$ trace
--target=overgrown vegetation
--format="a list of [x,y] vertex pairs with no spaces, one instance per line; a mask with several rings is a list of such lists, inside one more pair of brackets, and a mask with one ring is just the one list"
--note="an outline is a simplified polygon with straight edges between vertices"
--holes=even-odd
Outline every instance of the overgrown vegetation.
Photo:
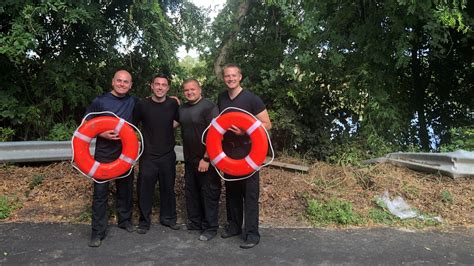
[[353,209],[352,203],[345,201],[332,198],[326,203],[313,199],[308,199],[307,216],[308,218],[314,226],[318,226],[331,224],[344,225],[354,225],[361,224],[364,220]]
[[[211,25],[208,10],[200,9],[187,1],[118,1],[92,2],[47,0],[38,2],[20,2],[8,1],[0,3],[0,65],[2,89],[0,93],[0,140],[67,140],[84,114],[85,108],[95,96],[109,90],[112,73],[119,68],[128,69],[132,74],[134,83],[132,93],[142,98],[150,93],[146,82],[157,71],[173,74],[173,84],[169,94],[180,95],[179,84],[183,79],[192,76],[202,81],[205,96],[214,100],[225,85],[219,80],[218,63],[237,62],[243,67],[243,86],[261,96],[273,122],[272,139],[277,152],[346,165],[356,165],[363,159],[372,158],[394,151],[449,151],[457,149],[473,150],[473,80],[471,60],[473,34],[472,1],[355,1],[348,3],[329,1],[228,1]],[[188,57],[178,62],[176,52],[181,45],[199,50],[202,55],[198,60]]]
[[0,220],[4,219],[9,218],[12,212],[20,206],[14,198],[10,198],[6,196],[2,195],[0,195]]

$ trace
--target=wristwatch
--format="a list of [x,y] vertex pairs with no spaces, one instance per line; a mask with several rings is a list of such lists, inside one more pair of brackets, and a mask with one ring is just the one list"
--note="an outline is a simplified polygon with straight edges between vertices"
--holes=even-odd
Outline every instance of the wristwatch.
[[203,157],[203,159],[204,161],[209,163],[210,162],[210,158],[206,157]]

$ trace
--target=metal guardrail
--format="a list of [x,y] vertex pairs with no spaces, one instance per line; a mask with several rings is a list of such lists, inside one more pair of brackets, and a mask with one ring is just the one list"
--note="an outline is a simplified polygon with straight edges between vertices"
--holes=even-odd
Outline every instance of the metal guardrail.
[[[36,162],[60,161],[71,160],[72,154],[71,141],[20,141],[16,142],[0,142],[0,163]],[[178,162],[183,160],[182,146],[176,146],[175,150]],[[95,141],[92,141],[90,150],[92,155],[95,147]]]
[[[0,163],[38,162],[47,162],[71,160],[72,154],[71,141],[19,141],[17,142],[0,142]],[[283,168],[294,171],[308,172],[310,167],[274,161],[272,161],[271,166]],[[184,161],[182,146],[175,146],[177,161]],[[91,144],[91,153],[92,155],[95,147],[95,139]]]
[[374,163],[387,162],[419,171],[431,173],[440,173],[454,178],[463,177],[474,177],[474,152],[459,150],[454,152],[438,153],[411,153],[399,152],[387,154],[385,157],[365,161],[365,163]]

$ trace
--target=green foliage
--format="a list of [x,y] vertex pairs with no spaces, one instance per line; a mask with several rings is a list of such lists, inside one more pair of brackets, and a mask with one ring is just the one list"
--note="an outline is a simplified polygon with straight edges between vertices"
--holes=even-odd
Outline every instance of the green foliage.
[[90,222],[92,218],[92,211],[90,207],[88,205],[80,214],[77,218],[77,221],[80,222]]
[[206,22],[203,11],[187,1],[167,1],[163,2],[149,1],[75,1],[48,0],[34,2],[30,1],[22,2],[7,1],[0,4],[0,24],[0,66],[2,90],[0,90],[0,127],[14,130],[13,140],[64,139],[75,121],[80,121],[86,108],[94,97],[110,89],[110,80],[117,69],[128,69],[133,77],[135,94],[142,96],[150,94],[147,84],[149,78],[157,71],[180,74],[180,69],[177,65],[175,54],[179,45],[187,45],[196,44],[202,36],[197,30]]
[[378,208],[371,208],[369,212],[369,219],[370,219],[374,222],[379,224],[392,225],[397,221],[399,220],[399,219],[384,209]]
[[462,127],[460,128],[454,128],[450,130],[451,139],[451,143],[447,144],[443,144],[440,148],[441,152],[446,152],[455,151],[460,149],[468,151],[474,151],[474,127]]
[[353,211],[352,203],[332,198],[329,202],[325,203],[320,202],[314,199],[308,199],[308,206],[306,211],[307,217],[314,226],[326,225],[330,224],[345,225],[355,225],[360,224],[364,221],[358,214]]
[[41,185],[44,179],[44,176],[40,175],[35,175],[32,181],[31,181],[29,185],[29,189],[31,190],[38,186],[39,185]]
[[8,197],[4,195],[0,195],[0,220],[10,217],[12,211],[13,211],[19,207],[18,203],[15,200]]
[[441,191],[441,196],[440,194],[441,200],[441,201],[447,204],[452,204],[453,202],[453,196],[449,190],[444,189],[444,190]]
[[5,142],[11,140],[14,134],[15,134],[15,130],[11,129],[13,128],[8,128],[0,127],[0,142]]
[[[472,18],[467,11],[472,3],[465,1],[358,1],[346,3],[331,1],[272,1],[249,1],[249,14],[238,24],[240,31],[226,51],[226,62],[237,62],[242,66],[245,88],[251,89],[263,98],[273,122],[272,137],[277,149],[344,164],[357,164],[360,160],[380,156],[393,151],[416,151],[433,149],[438,138],[443,143],[450,143],[449,129],[473,124],[473,117],[469,115],[474,97],[471,59]],[[209,50],[203,50],[208,70],[207,75],[211,77],[215,57],[221,50],[220,44],[236,23],[232,20],[237,12],[237,2],[231,2],[223,9],[212,25],[212,34],[208,44]],[[211,84],[215,89],[224,85],[216,83]]]
[[77,127],[77,125],[72,121],[68,122],[55,124],[48,135],[45,140],[57,141],[70,140],[73,133]]

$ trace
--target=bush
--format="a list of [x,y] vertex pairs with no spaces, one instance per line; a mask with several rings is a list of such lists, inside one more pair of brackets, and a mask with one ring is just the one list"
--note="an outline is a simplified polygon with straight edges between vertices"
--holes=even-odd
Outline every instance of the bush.
[[441,145],[440,147],[440,151],[443,152],[449,152],[461,149],[469,151],[474,151],[474,127],[463,127],[459,128],[454,128],[450,130],[451,139],[451,143]]
[[11,141],[13,137],[15,134],[15,130],[12,130],[14,129],[8,127],[4,128],[5,127],[0,127],[0,142]]
[[68,121],[70,122],[55,124],[48,135],[45,140],[57,141],[70,140],[72,136],[73,133],[77,127],[77,125],[72,121]]

